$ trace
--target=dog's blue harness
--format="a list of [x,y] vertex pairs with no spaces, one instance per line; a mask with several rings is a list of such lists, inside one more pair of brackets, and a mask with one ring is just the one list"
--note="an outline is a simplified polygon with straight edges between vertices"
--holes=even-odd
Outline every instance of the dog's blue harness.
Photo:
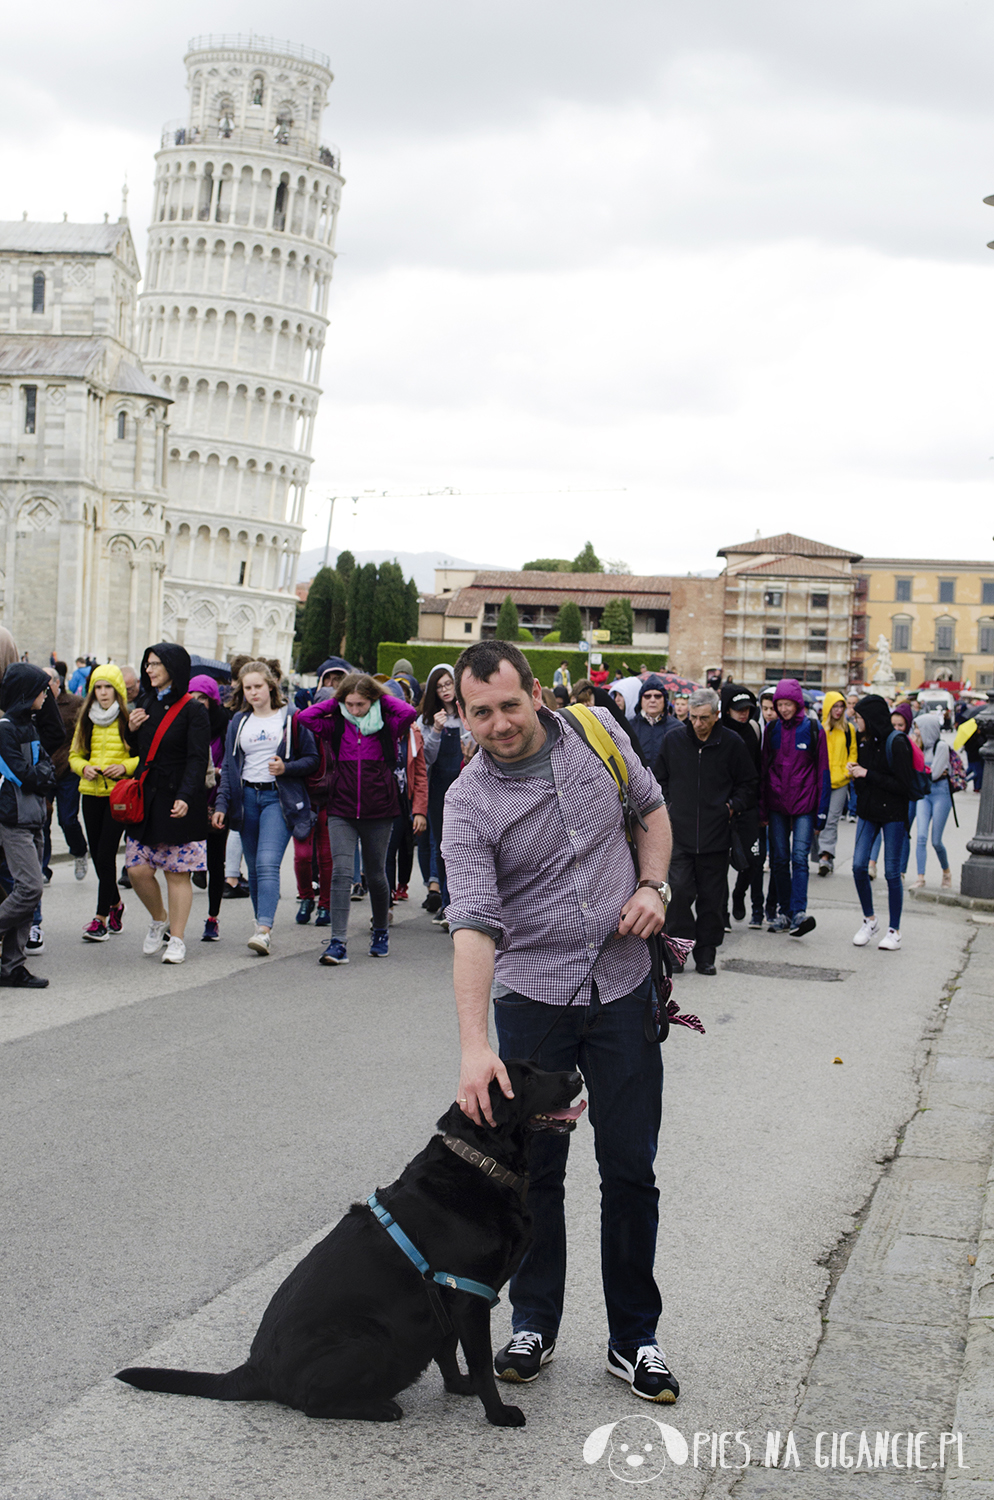
[[444,1272],[433,1272],[425,1258],[379,1201],[374,1193],[367,1198],[367,1204],[386,1231],[417,1269],[433,1291],[433,1284],[454,1290],[464,1291],[483,1298],[493,1307],[499,1303],[500,1298],[492,1288],[473,1280]]

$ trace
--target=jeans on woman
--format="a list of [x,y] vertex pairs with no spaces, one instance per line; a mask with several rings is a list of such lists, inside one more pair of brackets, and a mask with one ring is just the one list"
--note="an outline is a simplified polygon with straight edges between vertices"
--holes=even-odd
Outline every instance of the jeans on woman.
[[243,818],[241,832],[242,848],[246,862],[251,896],[257,924],[269,928],[273,926],[280,895],[280,865],[290,837],[275,784],[258,787],[245,783],[243,787]]
[[[906,873],[910,857],[910,829],[905,826],[904,838],[901,850],[900,863],[900,872],[903,877]],[[874,838],[868,859],[876,863],[878,858],[882,840],[880,829],[882,825],[877,825],[878,831]]]
[[814,814],[786,814],[775,811],[769,811],[769,837],[771,870],[775,882],[780,911],[794,920],[806,911],[808,887],[808,861],[814,825]]
[[952,809],[952,799],[948,778],[932,782],[931,792],[919,801],[917,816],[917,868],[919,876],[925,876],[929,825],[931,821],[931,840],[943,872],[949,868],[948,856],[943,841],[943,834],[946,822]]
[[868,866],[874,841],[878,834],[882,835],[885,859],[885,873],[889,902],[889,927],[899,931],[903,904],[903,887],[901,873],[901,860],[907,835],[907,827],[903,821],[888,822],[882,825],[860,818],[857,823],[855,846],[853,860],[853,876],[864,917],[874,917],[874,906]]
[[369,892],[372,911],[373,929],[387,929],[390,891],[385,871],[386,855],[393,823],[393,818],[351,820],[331,815],[327,821],[333,865],[331,892],[331,937],[344,943],[347,939],[349,916],[351,908],[351,878],[356,845],[361,846],[363,871]]

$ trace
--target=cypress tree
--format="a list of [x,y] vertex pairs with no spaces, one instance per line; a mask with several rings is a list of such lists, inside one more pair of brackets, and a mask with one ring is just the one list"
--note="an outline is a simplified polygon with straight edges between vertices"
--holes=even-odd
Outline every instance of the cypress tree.
[[400,565],[395,561],[381,564],[378,573],[375,594],[373,615],[374,657],[380,641],[406,641],[409,610],[409,598]]
[[368,672],[376,672],[376,658],[374,640],[374,616],[377,569],[375,564],[369,563],[362,567],[355,567],[349,584],[346,656],[353,665],[361,667]]
[[573,561],[571,565],[571,571],[577,573],[599,573],[603,571],[603,567],[593,548],[592,543],[588,540],[582,550]]
[[407,601],[406,630],[403,637],[397,638],[406,641],[417,636],[419,620],[419,589],[413,577],[408,580],[406,587]]
[[312,672],[326,658],[335,588],[335,576],[330,568],[321,568],[311,583],[304,608],[298,663],[299,671]]
[[583,635],[582,616],[578,605],[573,601],[568,601],[559,608],[556,624],[556,629],[559,633],[560,642],[572,644],[579,642]]
[[631,645],[634,623],[634,616],[630,600],[618,598],[610,599],[601,616],[600,628],[611,631],[610,643],[612,645]]
[[326,656],[341,656],[343,652],[344,640],[346,633],[348,592],[346,583],[337,569],[331,574],[332,582],[332,591]]
[[495,639],[516,642],[519,638],[519,626],[518,611],[509,592],[502,603],[498,618],[495,634]]

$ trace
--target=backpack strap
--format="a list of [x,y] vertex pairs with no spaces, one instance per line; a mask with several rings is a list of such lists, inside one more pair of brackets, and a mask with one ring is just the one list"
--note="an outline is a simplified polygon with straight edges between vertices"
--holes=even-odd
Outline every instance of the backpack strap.
[[588,706],[574,705],[558,711],[561,718],[566,720],[592,752],[602,761],[615,783],[621,804],[626,836],[634,852],[633,824],[637,822],[645,830],[646,824],[630,800],[627,766],[614,740],[598,717]]

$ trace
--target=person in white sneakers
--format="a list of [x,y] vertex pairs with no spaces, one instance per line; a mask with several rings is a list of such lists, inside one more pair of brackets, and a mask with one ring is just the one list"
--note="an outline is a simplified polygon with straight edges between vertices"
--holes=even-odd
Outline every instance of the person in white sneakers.
[[896,951],[901,945],[900,925],[903,899],[901,861],[908,825],[913,763],[907,736],[893,729],[889,705],[882,696],[871,694],[858,701],[855,712],[858,745],[857,758],[847,766],[856,788],[858,822],[852,871],[864,918],[853,940],[854,946],[866,946],[879,931],[879,923],[875,913],[868,865],[875,837],[882,832],[889,906],[889,927],[877,948]]

